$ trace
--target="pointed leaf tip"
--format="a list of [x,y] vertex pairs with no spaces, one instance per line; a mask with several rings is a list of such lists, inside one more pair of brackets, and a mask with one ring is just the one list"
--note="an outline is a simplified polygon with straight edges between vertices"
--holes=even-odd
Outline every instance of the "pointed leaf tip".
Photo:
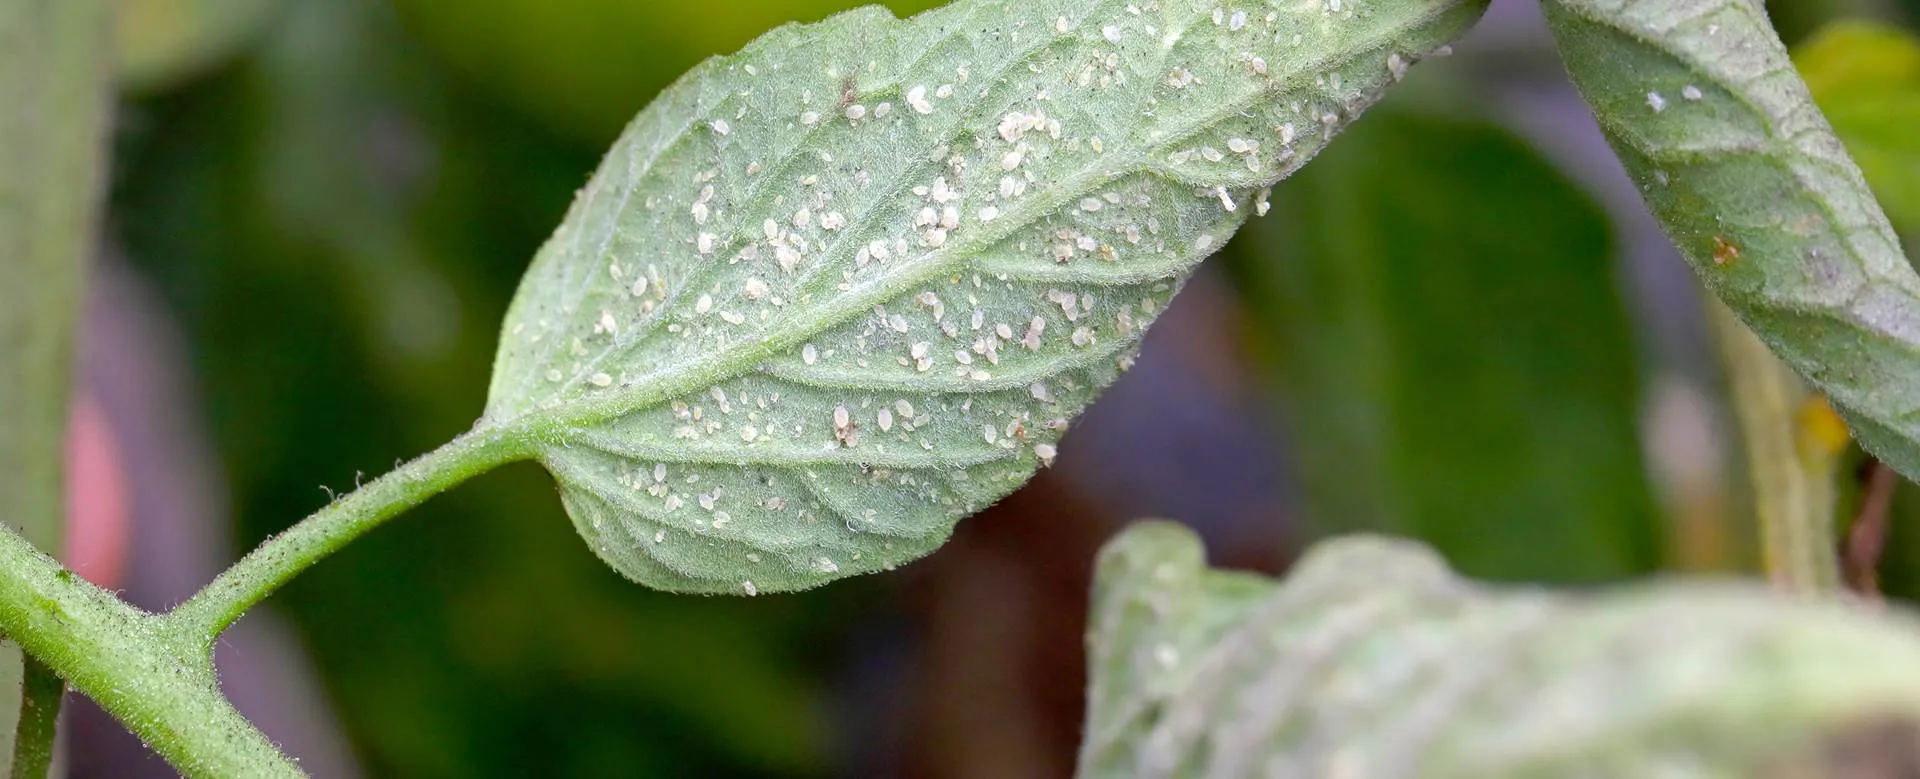
[[1484,3],[1453,0],[1246,4],[1241,11],[1182,1],[1125,3],[1082,0],[967,0],[902,21],[874,7],[768,33],[738,54],[705,61],[659,97],[630,124],[528,271],[503,327],[487,421],[530,430],[579,531],[602,558],[628,577],[665,590],[750,594],[802,588],[915,560],[941,544],[959,518],[988,506],[1052,460],[1067,422],[1130,365],[1141,338],[1194,266],[1265,205],[1264,190],[1306,161],[1413,63],[1468,28]]

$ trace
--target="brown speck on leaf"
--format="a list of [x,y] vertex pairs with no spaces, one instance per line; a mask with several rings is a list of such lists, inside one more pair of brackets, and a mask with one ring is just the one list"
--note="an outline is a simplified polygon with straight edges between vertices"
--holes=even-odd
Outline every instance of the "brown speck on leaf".
[[1712,256],[1716,266],[1724,268],[1730,266],[1740,258],[1740,248],[1723,236],[1715,235],[1712,240],[1713,244]]

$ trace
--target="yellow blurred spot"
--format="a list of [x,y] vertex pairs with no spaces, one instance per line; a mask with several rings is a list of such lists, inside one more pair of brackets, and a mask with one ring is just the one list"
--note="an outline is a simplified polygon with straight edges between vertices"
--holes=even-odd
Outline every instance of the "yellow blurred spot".
[[1920,46],[1913,35],[1898,27],[1856,20],[1842,20],[1828,25],[1794,48],[1793,59],[1815,99],[1822,102],[1847,93],[1864,93],[1883,99],[1889,90],[1905,86],[1920,77]]
[[1812,395],[1802,402],[1797,413],[1798,434],[1803,452],[1810,455],[1830,458],[1836,456],[1847,447],[1851,440],[1850,433],[1844,421],[1822,396]]

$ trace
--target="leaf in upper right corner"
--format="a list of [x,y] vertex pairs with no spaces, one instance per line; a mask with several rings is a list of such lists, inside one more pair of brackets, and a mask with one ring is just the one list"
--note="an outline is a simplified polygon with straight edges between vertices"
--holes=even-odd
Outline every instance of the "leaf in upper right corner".
[[1149,523],[1133,527],[1103,549],[1096,579],[1089,643],[1091,686],[1079,777],[1351,776],[1375,779],[1572,779],[1576,777],[1769,778],[1904,776],[1920,753],[1920,622],[1904,611],[1871,613],[1833,603],[1786,601],[1753,583],[1673,581],[1586,597],[1482,586],[1456,576],[1429,548],[1379,537],[1347,537],[1317,545],[1280,581],[1207,569],[1196,537],[1175,524]]
[[1793,50],[1793,59],[1815,100],[1860,168],[1891,221],[1908,236],[1920,231],[1920,39],[1903,29],[1852,20],[1833,23]]

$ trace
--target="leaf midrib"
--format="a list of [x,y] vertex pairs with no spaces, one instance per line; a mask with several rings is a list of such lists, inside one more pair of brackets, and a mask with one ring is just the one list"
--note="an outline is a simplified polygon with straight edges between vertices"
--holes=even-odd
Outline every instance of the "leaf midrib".
[[[1051,197],[1030,196],[999,219],[960,234],[959,239],[900,264],[897,274],[878,275],[809,309],[797,309],[766,324],[759,339],[742,341],[704,359],[667,365],[597,397],[580,397],[557,408],[532,408],[500,424],[523,421],[543,439],[567,440],[568,429],[596,424],[754,370],[755,366],[796,346],[863,310],[892,299],[967,262],[966,258],[994,245],[1102,184],[1154,169],[1149,162],[1157,153],[1243,111],[1261,97],[1284,93],[1300,85],[1299,79],[1327,70],[1331,64],[1348,62],[1393,40],[1410,25],[1406,20],[1373,28],[1369,35],[1349,41],[1342,51],[1303,62],[1284,77],[1270,78],[1238,99],[1228,100],[1178,130],[1170,130],[1131,153],[1115,153],[1116,164],[1087,168],[1051,190]],[[824,262],[802,285],[808,285],[835,266]],[[1445,6],[1430,13],[1437,14],[1453,11]],[[695,123],[682,124],[681,135]],[[903,185],[913,179],[902,176]]]
[[[833,122],[825,118],[807,129],[792,151],[774,163],[774,170],[746,188],[746,199],[756,200],[777,185],[790,183],[777,173],[790,170],[813,153],[808,144]],[[704,124],[712,108],[684,121],[645,154],[645,163],[638,172],[629,171],[628,182],[634,182],[649,174],[661,155],[690,138],[690,130]],[[642,339],[621,340],[617,337],[585,363],[555,394],[582,388],[579,382],[597,370],[609,358],[636,346]],[[684,278],[658,309],[660,319],[668,317],[702,287],[701,281],[711,278],[712,271],[704,270]],[[823,246],[819,256],[834,257],[857,235],[866,235],[881,210],[875,209],[856,216],[859,224],[843,230]],[[1048,49],[1060,39],[1041,36],[1035,43],[1008,61],[981,83],[993,83]],[[831,279],[832,262],[823,262],[795,284],[796,300],[813,293],[833,298],[835,289],[819,289],[823,279]],[[919,66],[946,42],[961,36],[968,25],[956,25],[936,43],[927,46],[899,70],[903,73],[916,72]],[[879,204],[911,190],[918,177],[909,174],[899,176],[894,186],[875,202]],[[977,107],[952,123],[948,133],[957,133],[985,118]],[[936,168],[934,162],[916,154],[908,169],[917,174]],[[728,246],[741,234],[752,235],[752,218],[746,218],[728,237]],[[872,92],[887,93],[902,90],[908,79],[886,81]],[[611,228],[598,256],[604,256],[616,230]],[[893,24],[908,24],[914,20],[890,19]],[[658,328],[658,321],[645,328],[650,333]],[[747,55],[743,52],[724,59],[736,59]],[[1112,2],[1103,2],[1093,8],[1104,8]],[[775,323],[762,323],[763,331]],[[572,293],[574,300],[584,296]],[[1081,21],[1093,15],[1093,9]]]

